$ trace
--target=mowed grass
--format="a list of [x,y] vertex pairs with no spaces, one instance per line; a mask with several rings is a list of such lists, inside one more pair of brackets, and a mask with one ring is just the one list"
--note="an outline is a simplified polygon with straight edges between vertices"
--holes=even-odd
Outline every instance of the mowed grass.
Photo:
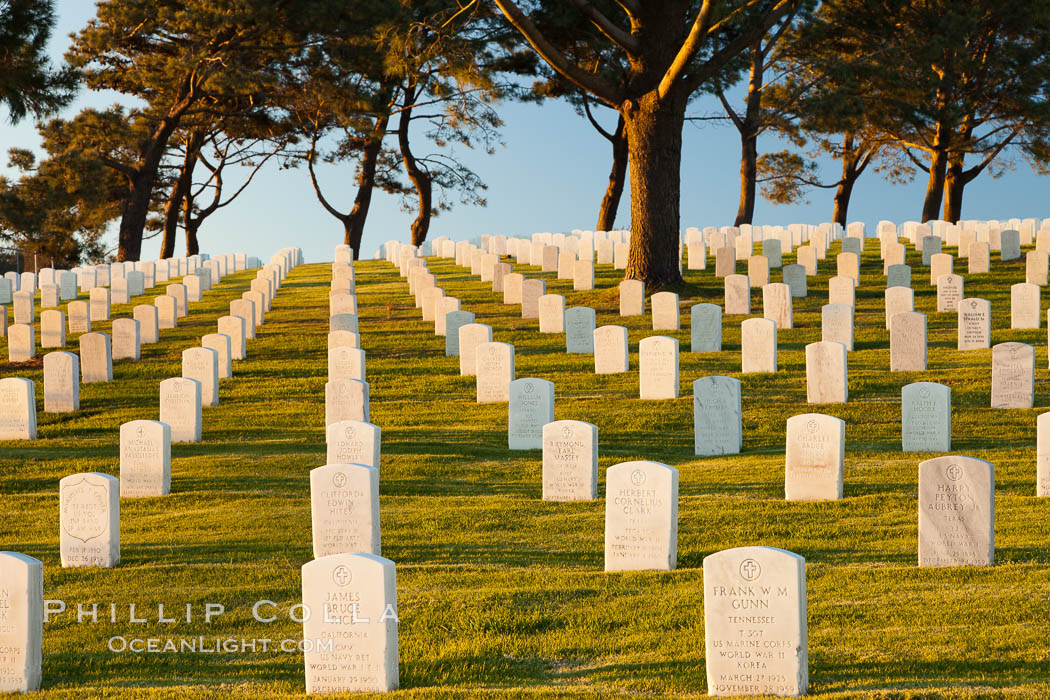
[[[541,454],[506,450],[506,404],[476,405],[474,379],[461,376],[391,264],[380,260],[357,263],[360,324],[371,391],[371,420],[382,428],[381,495],[383,554],[397,563],[402,694],[410,696],[702,696],[706,690],[701,559],[717,550],[746,545],[780,546],[806,557],[811,693],[835,697],[1050,696],[1050,500],[1035,495],[1035,410],[991,410],[990,350],[957,352],[955,314],[935,314],[935,291],[916,251],[909,251],[917,309],[929,315],[929,371],[891,374],[877,242],[869,240],[857,297],[856,350],[849,355],[849,404],[806,406],[804,345],[820,339],[820,306],[826,302],[838,243],[795,308],[795,328],[779,332],[779,373],[740,375],[740,317],[725,317],[722,353],[689,354],[688,306],[702,301],[723,304],[723,285],[712,272],[686,272],[682,331],[673,334],[681,344],[681,399],[639,401],[636,347],[651,331],[651,316],[621,319],[617,314],[619,272],[600,265],[594,292],[572,292],[572,283],[524,265],[514,269],[547,280],[548,291],[597,310],[598,323],[629,327],[632,372],[596,377],[591,355],[566,355],[563,335],[540,335],[537,324],[450,260],[428,260],[441,285],[516,350],[516,375],[550,379],[556,386],[555,417],[589,421],[599,426],[600,472],[619,461],[650,458],[680,470],[678,571],[603,573],[604,501],[550,504],[541,500]],[[308,471],[323,463],[329,263],[293,269],[233,379],[221,381],[221,405],[204,410],[203,443],[173,445],[171,496],[122,501],[122,561],[116,569],[61,569],[58,548],[58,480],[87,469],[118,475],[118,425],[131,419],[157,419],[159,381],[180,373],[179,354],[210,331],[255,273],[231,275],[138,362],[116,362],[113,383],[82,385],[80,413],[44,414],[40,364],[0,365],[0,373],[37,381],[39,440],[0,443],[0,548],[24,552],[45,562],[45,598],[100,607],[99,623],[78,623],[68,611],[45,626],[43,697],[295,696],[304,694],[302,653],[113,653],[106,647],[111,637],[293,639],[302,637],[288,610],[300,600],[300,566],[312,558]],[[945,383],[953,389],[953,451],[992,461],[996,471],[996,565],[986,568],[918,569],[917,564],[917,464],[928,455],[900,452],[900,387],[919,379]],[[848,424],[844,500],[787,504],[783,498],[785,420],[811,410],[838,416]],[[743,382],[744,452],[733,457],[698,458],[693,455],[691,381],[707,375],[733,375]],[[1024,280],[1024,262],[994,262],[991,275],[966,275],[965,293],[993,302],[993,342],[1020,341],[1036,346],[1036,407],[1048,405],[1046,330],[1009,330],[1009,284]],[[250,607],[258,600],[275,602],[276,622],[255,622]],[[204,603],[224,603],[227,612],[206,625]],[[157,603],[180,623],[158,623]],[[130,602],[148,623],[128,622]],[[752,310],[761,315],[761,292],[752,291]],[[109,604],[117,604],[117,623],[108,622]]]

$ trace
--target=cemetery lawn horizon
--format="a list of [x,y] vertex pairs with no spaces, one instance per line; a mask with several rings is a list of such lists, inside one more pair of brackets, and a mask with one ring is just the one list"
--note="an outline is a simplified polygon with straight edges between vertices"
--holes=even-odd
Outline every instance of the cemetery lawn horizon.
[[[683,271],[682,331],[651,331],[651,316],[618,317],[618,270],[596,266],[594,292],[573,292],[571,280],[515,265],[572,305],[596,308],[598,325],[624,325],[629,330],[630,372],[596,376],[591,354],[566,354],[564,334],[546,334],[453,260],[428,259],[441,287],[515,349],[515,376],[547,379],[555,384],[555,419],[585,420],[598,426],[598,500],[566,503],[541,501],[541,452],[507,450],[507,403],[477,404],[474,377],[459,377],[459,357],[444,357],[445,342],[421,316],[396,268],[383,260],[355,262],[361,343],[367,355],[371,421],[382,429],[380,480],[382,555],[396,562],[401,691],[406,697],[703,696],[706,692],[702,558],[733,546],[766,545],[793,551],[806,559],[810,694],[825,697],[1050,697],[1050,499],[1035,497],[1036,417],[1047,404],[1047,329],[1010,330],[1010,283],[1024,281],[1024,260],[994,263],[992,274],[966,275],[965,295],[991,301],[993,344],[1016,340],[1036,347],[1035,410],[990,409],[991,350],[956,351],[956,314],[936,313],[936,292],[916,250],[908,248],[916,310],[928,314],[928,371],[891,373],[878,246],[869,238],[855,300],[855,350],[848,355],[849,403],[807,406],[804,346],[820,339],[820,317],[840,243],[834,243],[804,299],[794,299],[794,328],[780,331],[777,374],[740,374],[740,316],[724,316],[721,353],[689,353],[688,307],[699,302],[723,305],[723,281],[708,271]],[[325,401],[330,263],[294,267],[231,379],[221,380],[220,405],[203,410],[203,442],[171,445],[171,495],[121,501],[121,562],[113,569],[62,569],[59,558],[58,480],[88,470],[117,476],[119,426],[126,421],[158,418],[159,383],[180,373],[181,350],[196,346],[254,277],[254,271],[229,275],[154,345],[143,345],[141,362],[114,361],[114,382],[82,385],[80,412],[44,414],[40,361],[7,363],[7,339],[0,339],[0,376],[24,376],[36,382],[38,441],[0,442],[1,548],[34,556],[44,564],[44,598],[63,601],[68,609],[44,625],[42,697],[301,697],[305,690],[302,652],[274,649],[283,640],[301,640],[303,627],[289,615],[301,600],[301,566],[312,559],[309,471],[325,463]],[[988,567],[918,568],[917,465],[937,453],[901,453],[901,386],[918,381],[946,383],[952,392],[952,452],[991,461],[995,475],[995,565]],[[603,572],[606,468],[636,459],[662,462],[679,469],[678,568],[670,572]],[[786,419],[810,411],[845,420],[844,494],[841,501],[788,502],[783,499]],[[743,447],[740,455],[699,457],[693,455],[692,381],[714,374],[742,381]],[[653,334],[676,337],[680,347],[680,399],[638,400],[638,342]],[[110,651],[122,639],[192,640],[212,651],[142,653]],[[269,649],[214,651],[226,640],[270,640]],[[77,605],[98,604],[98,621],[76,620]],[[751,317],[761,316],[761,290],[751,290]],[[226,611],[205,623],[206,604],[222,604]],[[113,318],[131,316],[131,306],[113,305]],[[76,334],[64,349],[76,352]]]

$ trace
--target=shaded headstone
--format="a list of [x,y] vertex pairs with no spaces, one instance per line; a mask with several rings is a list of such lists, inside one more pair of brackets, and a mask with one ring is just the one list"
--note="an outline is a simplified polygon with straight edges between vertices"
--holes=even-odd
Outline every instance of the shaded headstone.
[[554,420],[554,384],[547,380],[532,378],[521,378],[510,382],[509,387],[508,414],[508,448],[514,450],[542,449],[543,444],[543,426]]
[[708,376],[693,381],[694,442],[694,454],[700,456],[737,454],[741,451],[742,437],[741,382],[735,378],[720,376]]
[[573,307],[566,310],[565,319],[566,352],[570,354],[590,354],[594,352],[594,342],[593,337],[595,326],[595,310],[588,307]]
[[358,348],[342,346],[328,349],[328,381],[343,379],[355,379],[361,381],[366,381],[366,362],[365,351]]
[[1008,229],[1000,232],[1000,259],[1003,261],[1009,261],[1017,259],[1021,257],[1021,249],[1020,232],[1016,230]]
[[994,469],[992,464],[983,460],[964,456],[944,456],[920,462],[919,467],[918,566],[990,566],[994,560]]
[[475,322],[475,314],[472,312],[461,310],[449,312],[445,316],[445,355],[448,357],[458,356],[460,353],[460,337],[459,332],[462,327]]
[[707,303],[693,305],[690,310],[690,351],[695,353],[718,352],[722,350],[722,311],[719,306]]
[[901,393],[902,415],[901,419],[902,441],[902,452],[948,452],[951,448],[951,392],[948,386],[931,382],[918,382],[902,386]]
[[807,290],[806,271],[805,267],[799,264],[789,264],[782,267],[782,275],[783,283],[787,285],[793,298],[803,298],[807,296]]
[[782,245],[780,240],[774,239],[766,239],[762,241],[762,257],[767,259],[769,268],[778,268],[782,266]]
[[922,238],[920,242],[920,247],[922,254],[922,265],[929,266],[933,255],[941,253],[942,246],[942,242],[940,238],[936,236],[929,235]]

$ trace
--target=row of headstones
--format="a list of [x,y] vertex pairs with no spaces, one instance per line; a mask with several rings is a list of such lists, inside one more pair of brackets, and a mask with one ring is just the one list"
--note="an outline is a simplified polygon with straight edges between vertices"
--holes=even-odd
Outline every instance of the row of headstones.
[[[793,553],[766,547],[744,547],[718,552],[703,559],[706,660],[709,692],[725,695],[779,694],[800,696],[808,689],[808,658],[805,561]],[[302,567],[304,639],[316,642],[337,636],[347,643],[336,656],[331,647],[305,644],[306,692],[388,691],[398,687],[396,581],[394,563],[371,553],[338,553],[317,558]],[[968,457],[945,456],[919,464],[919,566],[991,565],[994,555],[994,470],[990,463]],[[677,556],[678,471],[656,462],[635,461],[618,464],[607,470],[606,487],[605,567],[606,571],[674,570]],[[41,562],[23,555],[4,552],[0,572],[2,587],[8,594],[9,625],[4,634],[10,671],[3,675],[6,690],[31,690],[40,686],[43,626],[43,582]],[[739,660],[763,658],[757,668],[741,676]],[[757,647],[747,642],[762,631]],[[754,648],[770,651],[759,656]]]
[[[219,378],[232,377],[232,361],[246,359],[246,339],[252,339],[272,301],[273,295],[294,262],[293,252],[279,254],[281,258],[260,270],[256,281],[266,281],[266,292],[250,292],[245,295],[254,297],[235,300],[230,304],[231,314],[218,319],[218,333],[203,335],[202,347],[188,349],[182,352],[182,378],[172,378],[160,383],[160,419],[169,424],[176,442],[195,442],[201,439],[201,406],[219,405]],[[67,352],[52,352],[44,356],[44,411],[51,413],[59,413],[79,410],[80,384],[112,380],[112,353],[108,335],[102,333],[86,333],[80,337],[81,357]],[[36,439],[36,416],[35,383],[25,378],[9,378],[21,381],[18,385],[8,382],[6,390],[0,392],[0,406],[12,409],[0,411],[0,439]]]
[[[219,379],[232,377],[232,361],[245,359],[246,340],[255,337],[255,330],[263,321],[278,287],[293,263],[293,253],[288,253],[259,270],[251,291],[230,303],[230,315],[218,319],[218,332],[202,336],[202,347],[187,349],[182,354],[182,377],[197,381],[195,389],[172,379],[161,383],[161,416],[170,413],[176,441],[200,441],[200,407],[218,405]],[[80,383],[108,382],[113,379],[113,359],[139,359],[140,342],[159,342],[156,307],[149,305],[136,306],[136,319],[114,319],[112,345],[110,336],[100,332],[89,332],[79,336],[80,356],[68,352],[58,351],[45,354],[43,365],[44,411],[50,413],[79,411]],[[36,439],[36,393],[34,381],[22,378],[9,378],[22,380],[18,386],[8,383],[0,401],[0,439]],[[195,419],[193,409],[193,396],[197,397]],[[174,302],[179,297],[166,296]],[[189,312],[188,302],[184,314]]]
[[[60,479],[60,550],[62,567],[114,567],[120,561],[120,499],[161,496],[170,493],[172,441],[200,441],[202,389],[210,380],[217,404],[218,352],[209,348],[196,348],[183,352],[183,377],[161,381],[161,421],[135,420],[120,425],[119,477],[93,472],[74,474]],[[42,600],[42,564],[37,559],[13,552],[0,553],[0,591],[5,602],[6,624],[0,631],[0,643],[7,651],[0,660],[0,691],[27,691],[39,689],[41,677],[43,609]],[[8,409],[17,405],[16,415],[26,417],[22,424],[35,423],[35,397],[31,380],[13,377],[0,380],[0,414],[8,417]],[[285,249],[274,262],[282,273],[302,259],[299,250]],[[210,372],[197,372],[197,365],[209,365]],[[229,340],[227,336],[226,350],[229,358]],[[1,424],[8,429],[9,420]]]
[[365,352],[360,346],[356,281],[351,250],[349,246],[341,245],[336,248],[335,254],[336,260],[332,264],[332,278],[329,296],[329,332],[327,340],[328,380],[325,385],[325,421],[327,427],[346,421],[368,422],[370,413],[369,402],[370,389],[366,376],[366,363]]
[[[379,474],[381,454],[381,429],[369,421],[369,386],[366,380],[365,351],[361,349],[352,250],[343,244],[336,247],[329,298],[328,375],[326,386],[326,464],[310,471],[311,518],[314,560],[302,566],[303,604],[310,613],[304,621],[304,641],[308,641],[304,654],[306,688],[308,693],[363,692],[385,692],[398,688],[399,682],[395,563],[381,557]],[[316,644],[326,638],[339,639],[339,651]],[[318,609],[323,609],[323,625],[313,620]]]
[[[123,423],[120,430],[120,477],[94,472],[72,474],[61,480],[59,490],[62,567],[114,567],[120,562],[120,497],[140,497],[166,495],[171,489],[171,442],[201,442],[201,405],[213,406],[218,404],[219,353],[209,347],[195,347],[183,352],[183,376],[161,381],[161,421],[140,420]],[[0,379],[0,406],[3,410],[5,430],[15,426],[32,438],[36,425],[36,402],[34,382],[20,377]],[[230,336],[217,334],[224,340],[226,376],[230,376]],[[76,374],[76,355],[58,353],[50,355],[69,355],[74,361],[70,369]],[[241,327],[240,340],[244,339],[245,320],[236,317]],[[69,391],[76,398],[78,383],[73,382]],[[288,258],[288,270],[294,259]],[[245,357],[242,345],[238,352]],[[9,438],[5,431],[0,437]]]
[[[823,370],[808,382],[811,403],[844,402],[847,396],[845,355],[841,349],[824,343],[842,343],[846,351],[853,350],[853,315],[854,293],[852,279],[839,277],[832,280],[833,303],[822,307],[822,342],[807,348],[807,375],[812,364]],[[490,326],[474,323],[474,314],[459,309],[459,300],[444,295],[437,285],[434,277],[426,272],[425,260],[417,257],[401,258],[401,269],[408,273],[410,290],[415,280],[417,305],[422,307],[424,320],[434,320],[438,335],[446,335],[446,356],[460,355],[461,375],[477,374],[477,345],[492,340]],[[596,373],[628,372],[627,328],[620,326],[594,327],[594,310],[580,306],[565,311],[561,295],[545,295],[539,299],[540,332],[565,332],[568,352],[594,352]],[[777,329],[792,326],[791,295],[787,285],[773,283],[763,288],[763,319],[748,319],[742,323],[741,363],[743,373],[777,371]],[[926,367],[926,315],[914,312],[911,291],[896,287],[887,290],[886,312],[890,331],[891,371],[924,371]],[[640,365],[648,359],[661,369],[648,373],[662,375],[668,390],[647,392],[645,380],[640,381],[641,398],[676,398],[677,390],[677,352],[677,341],[670,338],[647,338],[640,343]],[[987,300],[962,299],[961,287],[954,294],[955,305],[964,309],[959,318],[959,348],[990,347],[990,316]],[[697,304],[690,310],[692,352],[721,351],[721,310],[713,304]],[[1030,327],[1033,306],[1038,328],[1039,288],[1023,282],[1012,289],[1012,326]],[[651,296],[654,329],[678,328],[678,296],[668,291]],[[637,315],[645,312],[644,282],[627,279],[620,284],[620,314]],[[995,362],[993,353],[993,406],[1024,406],[1023,396],[997,397],[1004,389],[1025,375],[997,381],[1008,361]],[[488,357],[494,359],[484,368],[496,370],[495,385],[503,385],[504,375],[513,379],[513,348],[488,348]],[[732,309],[734,298],[750,300],[745,277],[741,294],[734,295],[733,279],[726,282],[726,306]],[[1011,359],[1025,353],[1017,344],[1001,344],[999,355]],[[888,321],[900,314],[894,325]]]
[[[38,272],[8,273],[0,280],[0,306],[14,304],[14,323],[33,323],[35,297],[39,289],[41,309],[58,307],[62,301],[76,300],[78,289],[88,295],[96,321],[108,318],[108,304],[127,304],[131,298],[141,295],[158,284],[184,277],[182,282],[192,289],[200,287],[207,289],[224,275],[261,266],[258,258],[232,253],[218,255],[212,258],[205,254],[182,258],[165,259],[152,262],[145,261],[114,263],[69,271],[44,268]],[[0,314],[5,317],[1,322],[6,328],[6,307]],[[97,291],[108,288],[107,293]]]
[[[446,355],[460,354],[462,376],[473,372],[478,378],[478,401],[508,401],[508,444],[511,449],[536,449],[546,445],[543,427],[553,420],[554,386],[550,381],[533,378],[513,379],[514,346],[491,342],[491,327],[474,323],[470,312],[457,311],[448,313],[448,328],[458,327],[458,343],[450,343],[451,333],[446,339]],[[741,422],[739,381],[725,377],[709,377],[694,382],[694,427],[696,455],[737,453],[740,449]],[[852,349],[852,306],[839,304],[823,307],[823,334],[848,338],[848,344],[829,341],[807,345],[807,400],[811,403],[839,403],[847,401],[846,350]],[[902,446],[905,451],[948,451],[950,447],[950,389],[931,383],[919,383],[902,388]],[[1031,408],[1034,391],[1034,350],[1021,344],[1001,344],[993,351],[992,406],[1002,408]],[[640,344],[640,396],[644,398],[677,398],[677,340],[657,337],[644,339]],[[743,330],[744,370],[776,371],[776,322],[751,318]],[[596,371],[627,371],[626,328],[604,327],[595,331]],[[898,322],[894,352],[899,370],[916,369],[913,357],[921,355],[921,369],[925,369],[925,316],[920,333],[912,333],[908,323],[913,317],[903,316]],[[708,315],[716,321],[719,347],[721,338],[720,310],[714,305],[696,305],[693,317]],[[830,488],[841,496],[841,456],[845,450],[840,443],[837,474]],[[654,301],[654,317],[658,316],[659,301]],[[915,347],[917,338],[921,338],[921,349]]]
[[[307,694],[357,691],[385,692],[398,688],[398,625],[395,566],[392,561],[367,553],[343,553],[316,558],[302,566],[302,602],[303,643]],[[0,642],[5,652],[0,658],[0,692],[26,692],[38,690],[42,681],[44,622],[61,613],[44,607],[43,564],[35,558],[16,552],[0,552],[0,593],[3,597],[4,624],[0,629]],[[115,486],[93,488],[79,483],[85,505],[94,505],[98,498],[115,499]],[[84,526],[92,525],[90,521],[82,520]]]
[[34,297],[39,290],[43,298],[47,287],[56,287],[61,301],[75,299],[78,290],[83,293],[89,293],[94,287],[112,287],[119,289],[150,288],[174,278],[191,274],[202,268],[209,268],[219,276],[259,267],[261,262],[257,258],[241,253],[228,253],[214,256],[203,254],[177,258],[159,259],[155,261],[117,262],[92,266],[78,267],[68,270],[43,268],[36,272],[7,272],[0,280],[0,303],[11,303],[11,292],[27,292]]
[[[305,653],[308,692],[324,692],[328,690],[387,690],[397,686],[396,607],[393,563],[368,554],[337,554],[340,565],[332,565],[331,558],[314,560],[303,567],[304,601],[306,607],[340,599],[327,593],[321,596],[310,593],[318,588],[317,581],[334,581],[341,590],[353,581],[373,595],[374,576],[369,575],[378,566],[382,573],[380,585],[394,603],[380,605],[378,633],[364,632],[367,639],[383,637],[381,644],[387,648],[380,655],[385,663],[372,665],[365,674],[357,663],[322,673],[315,672],[318,662],[334,655],[331,647],[325,648],[324,640],[332,630],[331,624],[339,620],[355,626],[350,629],[357,633],[369,610],[367,603],[325,605],[324,628],[311,629],[310,620],[305,621],[305,638],[317,642]],[[157,490],[165,492],[170,481],[170,427],[162,422],[136,420],[121,427],[121,480],[91,473],[64,478],[62,516],[69,514],[72,518],[63,524],[63,538],[70,529],[85,535],[84,528],[98,530],[104,523],[109,529],[110,562],[119,561],[119,487],[121,496],[158,495]],[[370,461],[379,467],[379,432],[375,426],[354,426],[346,423],[333,426],[329,461],[339,460]],[[17,669],[8,674],[12,690],[29,690],[39,686],[41,631],[34,636],[31,630],[42,627],[42,623],[14,631],[11,641],[22,654],[11,665]],[[343,495],[354,498],[357,494],[325,492],[322,467],[311,475],[315,522],[325,517],[316,509]],[[28,562],[43,588],[40,563],[25,556],[11,553],[11,564],[20,568]],[[315,546],[319,552],[330,546],[331,531],[319,526],[315,531]],[[354,432],[362,427],[374,429],[369,447],[363,448],[363,441],[353,442]],[[372,478],[375,507],[374,542],[378,549],[378,482]],[[366,601],[359,590],[353,593],[342,590],[346,601]],[[345,485],[345,473],[341,476],[329,475],[331,482],[337,489]],[[312,574],[320,567],[330,567],[320,580]],[[353,576],[351,569],[370,568],[369,574]],[[368,653],[375,651],[376,645],[366,642],[359,645]],[[103,499],[108,506],[108,517],[96,507]],[[368,552],[372,545],[344,544]],[[66,565],[66,551],[63,547],[63,564]],[[337,515],[345,514],[346,510],[336,509]],[[92,563],[103,559],[101,553]],[[100,483],[92,477],[103,477]]]
[[[189,311],[189,304],[201,301],[203,293],[221,282],[221,274],[213,267],[206,267],[185,278],[184,283],[167,284],[164,294],[156,297],[151,304],[142,304],[134,306],[131,319],[114,319],[112,329],[112,346],[115,359],[138,359],[140,343],[158,342],[159,330],[177,327],[178,319],[186,316]],[[73,300],[69,304],[65,312],[58,309],[47,309],[41,312],[40,331],[41,348],[63,347],[66,343],[67,324],[69,333],[91,333],[93,323],[110,319],[110,301],[108,289],[98,287],[91,290],[92,301]],[[22,363],[36,356],[35,315],[31,301],[20,318],[16,304],[16,320],[21,321],[11,327],[8,339],[9,361]],[[260,306],[267,295],[272,295],[273,279],[277,272],[276,265],[271,263],[261,269],[242,298]],[[135,290],[141,295],[144,290]]]

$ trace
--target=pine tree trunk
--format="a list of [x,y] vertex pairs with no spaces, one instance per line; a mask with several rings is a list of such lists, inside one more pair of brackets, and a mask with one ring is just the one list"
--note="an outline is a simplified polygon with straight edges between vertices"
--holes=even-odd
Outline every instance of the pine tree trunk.
[[757,136],[753,130],[741,137],[741,159],[740,174],[741,188],[737,214],[734,222],[735,226],[753,223],[756,191],[757,167]]
[[171,258],[174,254],[175,243],[178,221],[181,211],[184,192],[181,187],[181,173],[170,193],[169,198],[165,206],[163,236],[159,258],[164,259]]
[[957,224],[961,216],[964,189],[967,183],[963,173],[964,163],[961,156],[951,158],[946,173],[944,201],[944,220]]
[[203,135],[194,131],[187,140],[184,161],[165,207],[164,218],[164,232],[161,253],[161,258],[171,258],[174,254],[179,219],[184,203],[191,209],[187,200],[192,184],[192,180],[199,150],[203,142]]
[[194,223],[186,225],[186,256],[198,255],[199,251],[198,233],[199,224]]
[[620,114],[612,142],[613,160],[606,191],[602,201],[599,213],[596,230],[603,231],[613,230],[626,179],[629,156],[627,140],[625,134],[625,120]]
[[153,178],[146,173],[139,171],[130,180],[130,187],[123,204],[121,219],[118,232],[118,244],[117,257],[118,261],[139,261],[141,254],[142,238],[146,219],[148,214]]
[[848,208],[854,186],[861,173],[858,167],[857,155],[854,146],[854,135],[848,131],[844,134],[842,148],[842,174],[834,196],[832,221],[840,224],[844,229],[847,225]]
[[943,148],[938,148],[932,152],[929,174],[929,178],[922,213],[922,222],[939,219],[940,214],[941,202],[943,198],[947,165],[947,157]]
[[631,242],[625,278],[645,281],[647,290],[674,287],[682,283],[679,261],[679,236],[680,170],[682,135],[686,100],[672,92],[661,101],[654,90],[624,107],[628,143],[631,190]]
[[150,206],[150,201],[158,170],[169,140],[177,127],[179,121],[175,118],[164,118],[145,143],[139,164],[134,173],[129,178],[129,188],[123,203],[122,214],[118,232],[118,246],[117,257],[118,261],[136,261],[140,260],[143,233]]
[[384,115],[377,119],[371,138],[363,149],[357,181],[357,191],[353,207],[344,223],[344,243],[352,248],[354,261],[359,259],[361,242],[374,188],[378,158],[382,149],[382,138],[386,131],[390,115]]
[[398,133],[399,146],[405,171],[417,192],[418,200],[418,214],[411,226],[411,242],[413,246],[421,246],[426,239],[429,229],[432,211],[432,179],[430,173],[420,167],[411,149],[409,139],[409,127],[413,110],[411,106],[415,98],[415,86],[409,86],[406,90],[405,105],[400,114]]
[[855,180],[844,180],[839,183],[834,196],[832,220],[845,228],[847,224],[848,209]]
[[750,72],[745,114],[738,126],[741,137],[741,158],[740,175],[741,185],[737,216],[734,225],[749,224],[753,223],[756,194],[757,166],[757,139],[762,120],[761,109],[761,100],[763,84],[764,57],[760,41],[749,49]]

